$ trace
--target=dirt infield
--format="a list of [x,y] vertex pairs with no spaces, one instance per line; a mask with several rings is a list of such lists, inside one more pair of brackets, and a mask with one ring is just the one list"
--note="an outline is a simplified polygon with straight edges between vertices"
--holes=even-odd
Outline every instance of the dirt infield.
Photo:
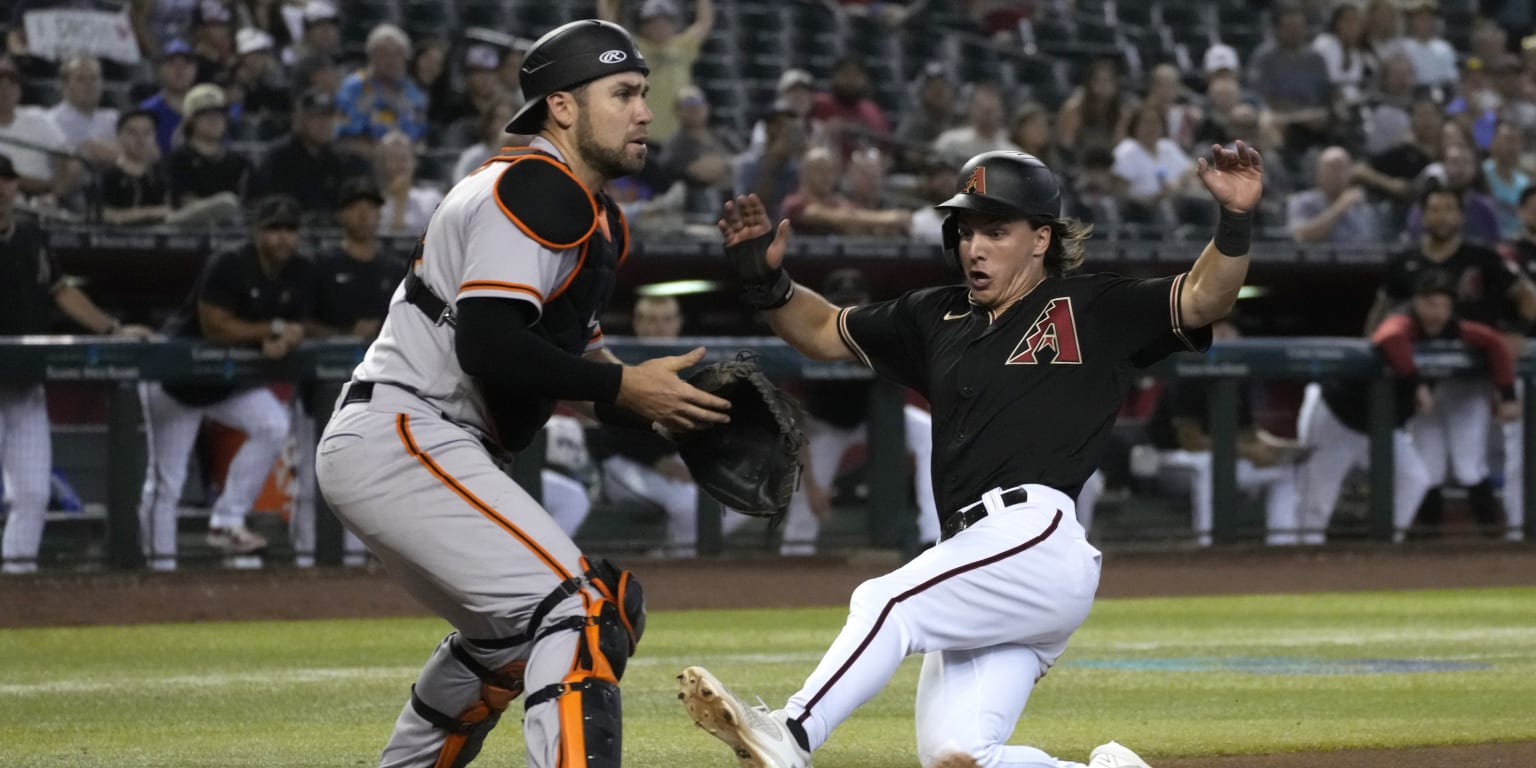
[[[420,615],[424,613],[385,574],[373,569],[271,569],[256,571],[189,570],[172,574],[110,573],[0,578],[0,628],[157,622],[335,618]],[[1100,597],[1121,597],[1513,586],[1536,586],[1536,545],[1488,545],[1286,550],[1263,549],[1189,552],[1107,552]],[[898,564],[891,556],[881,553],[847,558],[656,561],[629,563],[642,577],[653,609],[842,605],[858,582],[885,572]],[[1536,767],[1536,742],[1400,750],[1363,750],[1159,761],[1158,768],[1442,768],[1454,765]]]

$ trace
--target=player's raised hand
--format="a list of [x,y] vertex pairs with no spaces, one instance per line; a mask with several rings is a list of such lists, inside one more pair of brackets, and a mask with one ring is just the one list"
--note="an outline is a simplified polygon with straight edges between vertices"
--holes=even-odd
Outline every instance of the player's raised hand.
[[1197,174],[1214,199],[1225,208],[1235,213],[1250,213],[1257,205],[1262,194],[1263,170],[1259,153],[1242,141],[1236,141],[1232,150],[1225,149],[1218,145],[1212,145],[1212,159],[1199,158],[1197,166]]
[[679,377],[679,372],[696,364],[703,359],[705,351],[702,346],[682,355],[656,358],[634,366],[626,366],[623,370],[617,404],[630,410],[674,433],[703,428],[712,424],[729,422],[730,401],[700,390]]
[[751,276],[777,268],[782,264],[789,238],[789,223],[787,219],[780,222],[775,230],[764,205],[755,193],[736,197],[725,203],[723,217],[716,223],[723,237],[726,254],[741,268],[743,276]]

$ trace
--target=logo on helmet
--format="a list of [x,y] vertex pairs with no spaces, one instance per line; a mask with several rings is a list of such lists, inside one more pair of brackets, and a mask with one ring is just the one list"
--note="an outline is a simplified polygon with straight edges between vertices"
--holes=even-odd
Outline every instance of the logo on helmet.
[[965,184],[962,190],[964,194],[971,194],[986,195],[985,166],[978,166],[972,171]]
[[598,57],[600,62],[606,64],[617,64],[627,60],[627,54],[623,50],[607,50]]

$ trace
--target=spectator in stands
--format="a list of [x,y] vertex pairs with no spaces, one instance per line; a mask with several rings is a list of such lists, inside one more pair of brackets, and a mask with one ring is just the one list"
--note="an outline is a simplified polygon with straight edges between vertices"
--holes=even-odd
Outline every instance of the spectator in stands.
[[347,77],[339,88],[338,101],[344,120],[337,135],[348,145],[362,151],[391,131],[399,131],[412,142],[421,141],[427,130],[427,97],[407,74],[405,61],[411,50],[410,38],[397,25],[381,24],[371,31],[366,41],[367,67]]
[[[93,334],[148,337],[149,328],[124,325],[102,310],[64,275],[47,245],[45,233],[35,221],[17,218],[14,211],[19,192],[19,175],[9,157],[0,153],[0,253],[4,253],[6,278],[0,281],[0,335],[13,336],[53,332],[53,310],[59,310],[76,325]],[[43,383],[7,383],[0,387],[0,466],[4,471],[10,503],[0,555],[0,574],[35,573],[48,502],[52,466],[50,430]]]
[[1397,43],[1414,63],[1418,85],[1431,89],[1442,101],[1448,99],[1454,89],[1458,79],[1456,50],[1440,36],[1440,10],[1438,0],[1403,0],[1402,9],[1406,17],[1407,34]]
[[1340,2],[1334,6],[1326,30],[1313,38],[1311,46],[1324,60],[1333,90],[1335,104],[1344,109],[1354,108],[1364,100],[1367,74],[1375,69],[1374,56],[1366,49],[1365,22],[1362,8],[1354,2]]
[[1327,141],[1332,101],[1332,85],[1324,58],[1308,45],[1308,32],[1305,12],[1297,5],[1287,3],[1275,7],[1272,37],[1253,54],[1247,81],[1259,95],[1277,123],[1284,128],[1285,152],[1293,168],[1303,152]]
[[1195,128],[1193,134],[1194,147],[1202,147],[1217,144],[1227,145],[1239,137],[1231,127],[1233,110],[1243,104],[1240,84],[1236,70],[1224,69],[1210,74],[1207,79],[1205,96],[1200,122]]
[[1239,55],[1233,46],[1218,42],[1207,48],[1202,58],[1202,70],[1208,84],[1217,78],[1230,75],[1241,89],[1240,81],[1242,74]]
[[446,141],[451,146],[465,146],[482,139],[484,133],[478,129],[486,113],[510,103],[502,89],[498,73],[502,53],[492,45],[480,43],[469,46],[465,51],[463,61],[463,87],[461,91],[453,93],[441,115],[442,125],[447,126]]
[[1195,178],[1196,164],[1174,142],[1166,137],[1166,125],[1163,115],[1154,108],[1142,108],[1135,111],[1130,126],[1130,135],[1114,148],[1114,174],[1124,182],[1124,195],[1121,201],[1122,212],[1127,222],[1146,224],[1177,224],[1186,207],[1181,201],[1190,199],[1199,189]]
[[339,19],[335,6],[327,0],[310,0],[304,4],[302,16],[302,36],[290,49],[291,53],[285,56],[285,60],[295,63],[308,57],[317,56],[335,60],[342,52]]
[[1313,188],[1291,195],[1287,211],[1287,227],[1295,240],[1302,244],[1359,245],[1373,244],[1381,240],[1376,211],[1369,203],[1362,188],[1351,183],[1353,161],[1346,148],[1332,145],[1319,153],[1314,163]]
[[[603,487],[608,498],[616,503],[644,503],[660,506],[666,517],[665,544],[660,553],[673,557],[691,557],[696,556],[698,489],[677,453],[675,444],[648,429],[636,429],[604,425],[600,430],[603,479]],[[684,321],[678,301],[671,296],[640,296],[633,306],[633,331],[636,338],[662,340],[679,338]],[[746,520],[744,516],[726,511],[723,529],[729,533]]]
[[[653,103],[664,105],[673,103],[683,87],[692,83],[692,71],[705,41],[713,30],[715,15],[713,0],[696,0],[694,21],[684,27],[684,13],[676,0],[643,0],[638,9],[635,44],[651,70],[647,77]],[[665,109],[654,110],[648,133],[651,139],[664,146],[672,137],[678,127],[673,114]],[[620,0],[598,0],[597,9],[599,18],[622,24],[619,9]]]
[[1123,104],[1119,65],[1115,59],[1095,59],[1084,71],[1082,82],[1075,88],[1061,108],[1057,124],[1059,146],[1080,156],[1091,147],[1114,148],[1126,138],[1132,110]]
[[[1212,465],[1209,414],[1210,385],[1206,380],[1174,378],[1167,383],[1147,426],[1148,438],[1159,449],[1162,471],[1188,472],[1193,506],[1192,528],[1199,546],[1211,545],[1214,508],[1212,489]],[[1236,481],[1239,489],[1250,493],[1265,492],[1267,543],[1273,545],[1301,544],[1297,529],[1296,460],[1302,456],[1297,443],[1271,434],[1255,424],[1249,392],[1239,389]],[[1230,318],[1216,322],[1212,330],[1217,342],[1241,337],[1237,324]]]
[[193,87],[185,98],[182,111],[186,117],[180,129],[181,141],[167,157],[167,173],[173,205],[180,208],[200,200],[220,198],[237,202],[245,198],[250,174],[250,164],[247,159],[227,146],[228,107],[223,90],[218,86],[206,83]]
[[829,89],[815,94],[810,114],[813,121],[819,123],[827,145],[839,150],[842,158],[847,159],[857,147],[882,144],[891,134],[888,119],[876,103],[870,98],[871,84],[868,72],[862,61],[856,57],[844,56],[833,67]]
[[94,165],[103,166],[112,163],[118,154],[115,139],[118,116],[117,110],[101,106],[103,87],[101,64],[95,57],[79,55],[67,58],[60,69],[62,92],[62,99],[46,113],[65,140],[65,146],[73,147],[81,156]]
[[1010,140],[1006,120],[1007,108],[998,84],[988,81],[969,83],[966,124],[946,130],[934,141],[933,151],[942,158],[956,166],[962,165],[969,159],[980,153],[996,150],[1020,151],[1019,147]]
[[761,147],[751,147],[733,160],[733,187],[737,194],[754,193],[761,199],[770,217],[776,220],[780,219],[785,198],[799,187],[800,159],[808,142],[804,125],[785,99],[778,99],[764,120],[765,140]]
[[[801,387],[801,403],[806,416],[803,427],[806,438],[804,466],[800,481],[785,517],[779,554],[787,556],[804,556],[816,554],[821,524],[830,519],[838,471],[845,453],[856,443],[868,443],[868,423],[871,391],[876,380],[870,378],[806,380]],[[928,412],[914,405],[903,406],[904,443],[913,456],[914,495],[918,511],[920,544],[930,545],[939,538],[938,519],[932,484],[932,419]],[[867,278],[856,269],[843,268],[830,272],[818,288],[823,297],[836,306],[849,307],[871,303],[872,297]]]
[[1525,135],[1516,123],[1501,120],[1496,125],[1488,157],[1482,163],[1482,174],[1488,187],[1499,223],[1501,239],[1506,240],[1519,238],[1523,230],[1519,213],[1522,195],[1532,182],[1532,177],[1520,168],[1521,157],[1525,152]]
[[1418,195],[1421,186],[1420,178],[1427,167],[1440,158],[1445,117],[1438,104],[1426,94],[1414,98],[1410,113],[1410,132],[1400,143],[1385,152],[1372,156],[1367,163],[1356,165],[1356,178],[1395,203],[1395,217],[1406,216],[1408,204]]
[[1064,208],[1071,216],[1111,231],[1119,227],[1122,220],[1120,201],[1124,196],[1125,182],[1114,174],[1114,155],[1110,150],[1100,147],[1084,152],[1068,188],[1069,193],[1064,202]]
[[[251,29],[264,33],[273,40],[272,50],[275,57],[290,49],[294,42],[294,31],[284,13],[291,12],[301,17],[304,0],[235,0],[236,24],[238,30]],[[239,32],[236,36],[236,47],[239,48]]]
[[[247,435],[229,467],[224,487],[213,505],[206,543],[227,555],[252,554],[265,548],[268,542],[244,523],[290,431],[289,411],[265,385],[140,383],[140,396],[146,420],[149,459],[139,512],[140,530],[150,569],[173,570],[176,566],[177,505],[186,477],[188,459],[204,416],[242,431]],[[253,211],[250,242],[210,257],[184,306],[166,327],[170,335],[226,345],[259,348],[263,357],[277,360],[290,354],[304,337],[303,320],[311,314],[314,281],[309,260],[297,256],[301,211],[295,200],[279,196],[263,199]]]
[[367,163],[352,155],[338,152],[335,146],[334,131],[340,114],[333,96],[320,91],[310,91],[299,98],[290,133],[286,139],[268,151],[261,161],[254,185],[258,197],[279,194],[295,197],[309,215],[329,217],[344,179],[371,174]]
[[[1467,239],[1491,246],[1501,241],[1501,230],[1494,201],[1486,192],[1487,187],[1476,159],[1475,150],[1459,143],[1452,143],[1445,147],[1440,169],[1431,175],[1430,184],[1451,189],[1459,195],[1463,203],[1463,234]],[[1422,207],[1416,204],[1408,213],[1406,232],[1410,238],[1416,238],[1426,231]]]
[[23,195],[51,199],[60,199],[74,192],[81,178],[81,165],[65,154],[69,149],[64,136],[54,122],[38,109],[18,109],[22,91],[22,75],[14,59],[0,53],[0,151],[8,156],[18,177],[18,188]]
[[737,145],[730,137],[711,127],[709,106],[701,89],[689,84],[680,92],[675,105],[678,129],[671,141],[664,145],[658,159],[664,175],[679,180],[686,185],[685,212],[713,221],[724,200],[729,198],[732,167]]
[[915,242],[937,245],[942,243],[942,224],[945,214],[933,207],[953,195],[955,187],[955,169],[950,164],[930,155],[918,176],[918,184],[907,206],[913,209],[908,237]]
[[442,191],[434,186],[417,183],[416,176],[418,161],[415,147],[404,133],[392,130],[380,139],[374,153],[374,175],[379,187],[383,191],[385,202],[380,223],[381,233],[399,235],[420,235],[443,196]]
[[1364,32],[1363,47],[1365,51],[1374,56],[1376,61],[1383,62],[1390,56],[1402,52],[1402,22],[1397,0],[1369,0],[1365,8],[1364,17]]
[[478,141],[465,148],[457,158],[452,173],[455,182],[464,178],[488,160],[498,155],[504,147],[528,145],[528,137],[507,133],[505,129],[516,111],[511,102],[503,101],[494,105],[486,112],[478,116]]
[[141,52],[145,58],[157,61],[165,55],[165,49],[170,42],[178,40],[186,33],[192,10],[200,0],[132,0],[129,13],[131,24]]
[[161,224],[171,213],[170,201],[159,163],[160,154],[155,139],[155,115],[147,110],[139,109],[123,113],[117,121],[115,145],[119,148],[114,165],[104,170],[99,185],[103,222],[112,225]]
[[448,64],[449,43],[437,36],[417,40],[408,65],[409,78],[426,97],[427,107],[427,119],[433,140],[462,115],[457,113],[456,91]]
[[[788,69],[781,74],[776,86],[775,109],[782,108],[793,114],[800,125],[802,135],[816,139],[818,128],[812,123],[811,112],[815,95],[815,81],[808,71],[797,69]],[[766,123],[769,117],[764,117],[755,122],[749,146],[750,150],[761,151],[766,141]]]
[[197,83],[226,83],[228,72],[233,66],[235,54],[234,27],[234,10],[228,0],[199,0],[192,10],[190,37],[197,68]]
[[1159,64],[1147,75],[1146,92],[1140,106],[1155,109],[1165,117],[1167,136],[1188,153],[1193,146],[1194,133],[1202,118],[1199,108],[1190,103],[1179,69],[1171,64]]
[[174,39],[163,46],[157,66],[158,92],[138,105],[156,114],[157,138],[162,155],[167,154],[173,149],[173,141],[183,117],[182,108],[186,95],[196,81],[197,70],[191,47],[184,40]]
[[267,139],[286,124],[292,110],[290,83],[277,58],[272,36],[255,28],[244,28],[237,33],[236,47],[237,57],[230,75],[226,95],[239,111],[240,123],[249,129],[247,135],[259,139]]
[[1411,133],[1411,112],[1414,107],[1416,83],[1412,62],[1404,53],[1393,53],[1379,64],[1374,84],[1362,106],[1361,120],[1365,157],[1373,157],[1394,148],[1404,141]]
[[911,212],[905,210],[893,209],[872,209],[860,207],[837,191],[843,164],[834,151],[826,147],[811,147],[802,158],[800,173],[800,188],[784,200],[781,217],[788,219],[797,233],[815,235],[833,235],[883,237],[903,237],[910,231]]
[[497,80],[504,99],[512,103],[514,110],[521,107],[523,103],[520,69],[527,50],[532,45],[533,40],[479,27],[465,30],[464,39],[472,44],[483,42],[496,48],[500,57],[500,64],[497,70]]
[[955,89],[942,62],[934,61],[927,64],[910,89],[907,109],[903,110],[896,127],[894,137],[899,146],[898,167],[905,170],[919,169],[925,165],[930,149],[940,134],[954,126],[955,118]]
[[600,490],[596,471],[587,445],[583,423],[578,417],[556,411],[542,427],[545,437],[540,500],[544,509],[567,536],[574,538],[591,510],[593,492]]
[[[1485,151],[1490,148],[1500,114],[1504,111],[1501,81],[1508,80],[1511,72],[1517,82],[1524,81],[1524,66],[1519,57],[1512,54],[1505,54],[1486,62],[1471,57],[1464,61],[1465,73],[1458,95],[1445,107],[1446,114],[1468,128],[1479,150]],[[1513,90],[1518,94],[1524,85]],[[1515,104],[1520,104],[1518,95]]]
[[1009,136],[1010,141],[1021,150],[1038,158],[1049,167],[1066,169],[1070,166],[1062,160],[1060,152],[1055,142],[1053,127],[1053,115],[1045,106],[1037,102],[1028,102],[1017,110],[1012,121]]
[[342,74],[333,60],[327,57],[317,56],[309,56],[296,62],[292,69],[292,85],[294,94],[302,94],[312,91],[322,92],[334,97],[339,93],[342,78]]
[[1526,141],[1536,139],[1536,103],[1527,87],[1527,70],[1522,60],[1517,56],[1506,56],[1499,68],[1494,79],[1495,91],[1499,100],[1496,116],[1496,120],[1512,122],[1520,128]]

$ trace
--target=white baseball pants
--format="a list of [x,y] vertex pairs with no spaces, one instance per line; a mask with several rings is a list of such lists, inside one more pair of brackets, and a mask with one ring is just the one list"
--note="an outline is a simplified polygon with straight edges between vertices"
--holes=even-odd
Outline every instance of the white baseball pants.
[[4,468],[7,494],[12,498],[3,536],[3,561],[0,572],[14,574],[35,573],[50,491],[51,465],[51,439],[44,386],[38,385],[0,386],[0,467]]
[[[1298,415],[1297,440],[1312,451],[1298,469],[1300,492],[1299,525],[1303,533],[1303,543],[1322,543],[1346,476],[1354,467],[1367,466],[1369,459],[1369,437],[1346,426],[1335,416],[1323,398],[1321,385],[1313,383],[1306,387],[1303,403]],[[1411,437],[1405,429],[1393,430],[1394,500],[1394,535],[1400,539],[1415,517],[1418,508],[1430,486],[1426,471]]]

